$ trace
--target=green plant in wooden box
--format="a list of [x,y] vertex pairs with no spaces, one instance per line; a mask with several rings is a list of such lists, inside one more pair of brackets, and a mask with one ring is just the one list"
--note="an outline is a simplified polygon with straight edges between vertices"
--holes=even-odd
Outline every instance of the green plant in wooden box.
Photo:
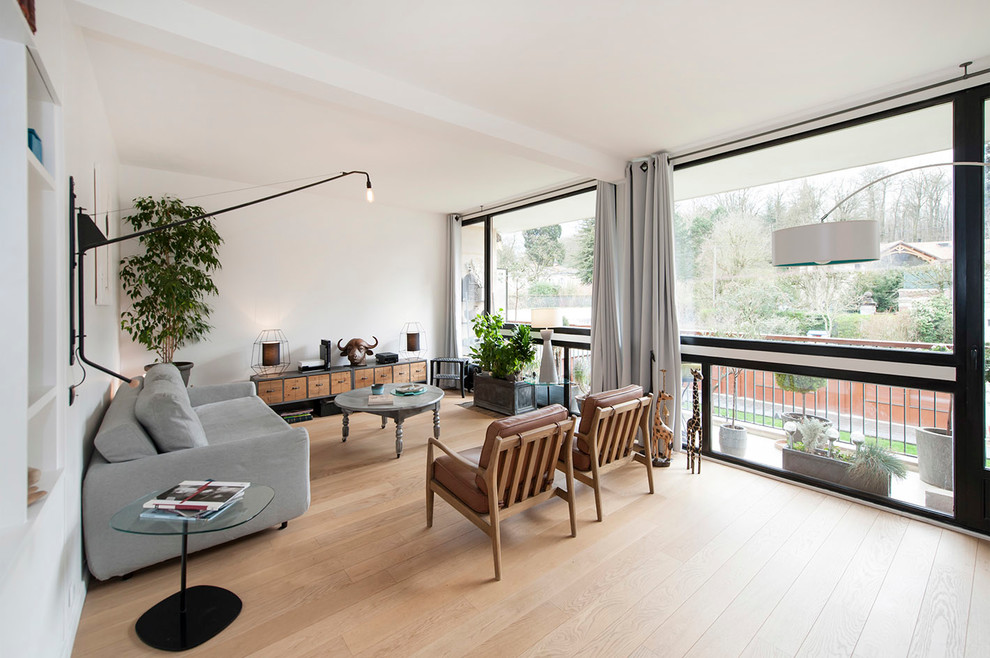
[[528,325],[517,325],[514,331],[506,337],[501,332],[504,322],[500,310],[494,314],[480,314],[474,318],[473,327],[479,342],[471,351],[471,355],[483,371],[490,372],[493,377],[512,380],[517,378],[520,372],[534,360],[536,351],[532,344],[531,331]]
[[[200,340],[212,328],[208,321],[212,309],[205,299],[219,293],[210,275],[221,267],[218,254],[222,239],[208,218],[138,238],[142,249],[141,253],[123,258],[120,264],[120,281],[132,305],[121,315],[121,327],[137,342],[156,354],[158,362],[172,362],[176,350],[186,344]],[[166,195],[159,199],[141,197],[134,200],[135,213],[123,219],[136,232],[204,214],[203,208],[185,204],[177,198]]]

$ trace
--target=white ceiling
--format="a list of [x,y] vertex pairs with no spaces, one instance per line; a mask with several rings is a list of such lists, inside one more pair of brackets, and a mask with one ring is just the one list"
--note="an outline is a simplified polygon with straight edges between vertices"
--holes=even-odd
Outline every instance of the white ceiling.
[[635,2],[575,0],[456,0],[351,2],[316,0],[70,0],[71,17],[83,28],[122,162],[257,184],[349,169],[370,170],[380,203],[438,212],[460,211],[582,178],[619,179],[626,160],[660,150],[675,152],[956,75],[960,61],[975,60],[974,69],[990,66],[990,3],[985,0],[835,0],[826,4],[783,0],[654,0]]

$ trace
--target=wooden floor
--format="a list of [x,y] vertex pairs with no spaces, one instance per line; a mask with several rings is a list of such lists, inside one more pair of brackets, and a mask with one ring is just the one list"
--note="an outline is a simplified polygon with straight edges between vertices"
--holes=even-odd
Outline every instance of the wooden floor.
[[[681,461],[657,473],[657,494],[648,496],[645,469],[636,464],[612,474],[606,482],[604,523],[596,523],[592,490],[578,484],[578,535],[570,538],[566,504],[554,499],[503,524],[503,581],[494,582],[489,538],[438,498],[434,528],[424,527],[425,438],[432,432],[430,413],[405,421],[405,454],[395,460],[392,428],[380,430],[377,416],[353,415],[349,442],[342,444],[339,416],[306,423],[312,439],[312,508],[283,531],[267,531],[190,557],[189,583],[224,586],[243,598],[244,612],[222,633],[187,656],[541,655],[652,656],[977,656],[990,655],[990,543],[708,461],[701,476],[687,474]],[[74,647],[74,656],[162,655],[139,642],[132,626],[143,611],[178,588],[178,563],[174,560],[131,577],[91,585]],[[457,393],[444,399],[441,417],[443,440],[459,450],[480,444],[489,418],[462,406]]]

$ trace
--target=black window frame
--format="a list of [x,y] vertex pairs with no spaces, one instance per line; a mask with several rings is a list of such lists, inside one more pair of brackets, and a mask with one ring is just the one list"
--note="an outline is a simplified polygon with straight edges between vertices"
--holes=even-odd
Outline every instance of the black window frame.
[[[904,385],[948,392],[953,394],[954,514],[949,517],[888,498],[884,500],[829,485],[712,451],[712,425],[710,401],[703,395],[703,454],[778,476],[831,489],[864,500],[984,534],[990,534],[990,471],[985,470],[984,428],[986,424],[983,375],[984,317],[984,216],[984,172],[976,167],[955,167],[953,174],[953,289],[954,345],[951,354],[879,347],[815,344],[800,344],[768,340],[686,335],[680,336],[684,362],[699,362],[707,372],[714,363],[826,376],[841,379],[873,381],[881,384]],[[953,111],[952,161],[984,161],[984,130],[990,84],[983,84],[786,136],[753,144],[673,166],[677,171],[948,103]],[[871,362],[953,367],[955,374],[954,380],[857,371],[846,368],[820,368],[792,363],[786,356],[823,356]],[[738,358],[740,351],[784,356],[780,361],[756,361]],[[713,350],[732,350],[723,356],[699,353]]]

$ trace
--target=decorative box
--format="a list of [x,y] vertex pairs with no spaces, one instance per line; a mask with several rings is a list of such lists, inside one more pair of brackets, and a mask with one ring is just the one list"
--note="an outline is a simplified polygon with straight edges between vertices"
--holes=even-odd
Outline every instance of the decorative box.
[[28,128],[28,147],[43,165],[43,152],[41,139],[37,133],[33,128]]

